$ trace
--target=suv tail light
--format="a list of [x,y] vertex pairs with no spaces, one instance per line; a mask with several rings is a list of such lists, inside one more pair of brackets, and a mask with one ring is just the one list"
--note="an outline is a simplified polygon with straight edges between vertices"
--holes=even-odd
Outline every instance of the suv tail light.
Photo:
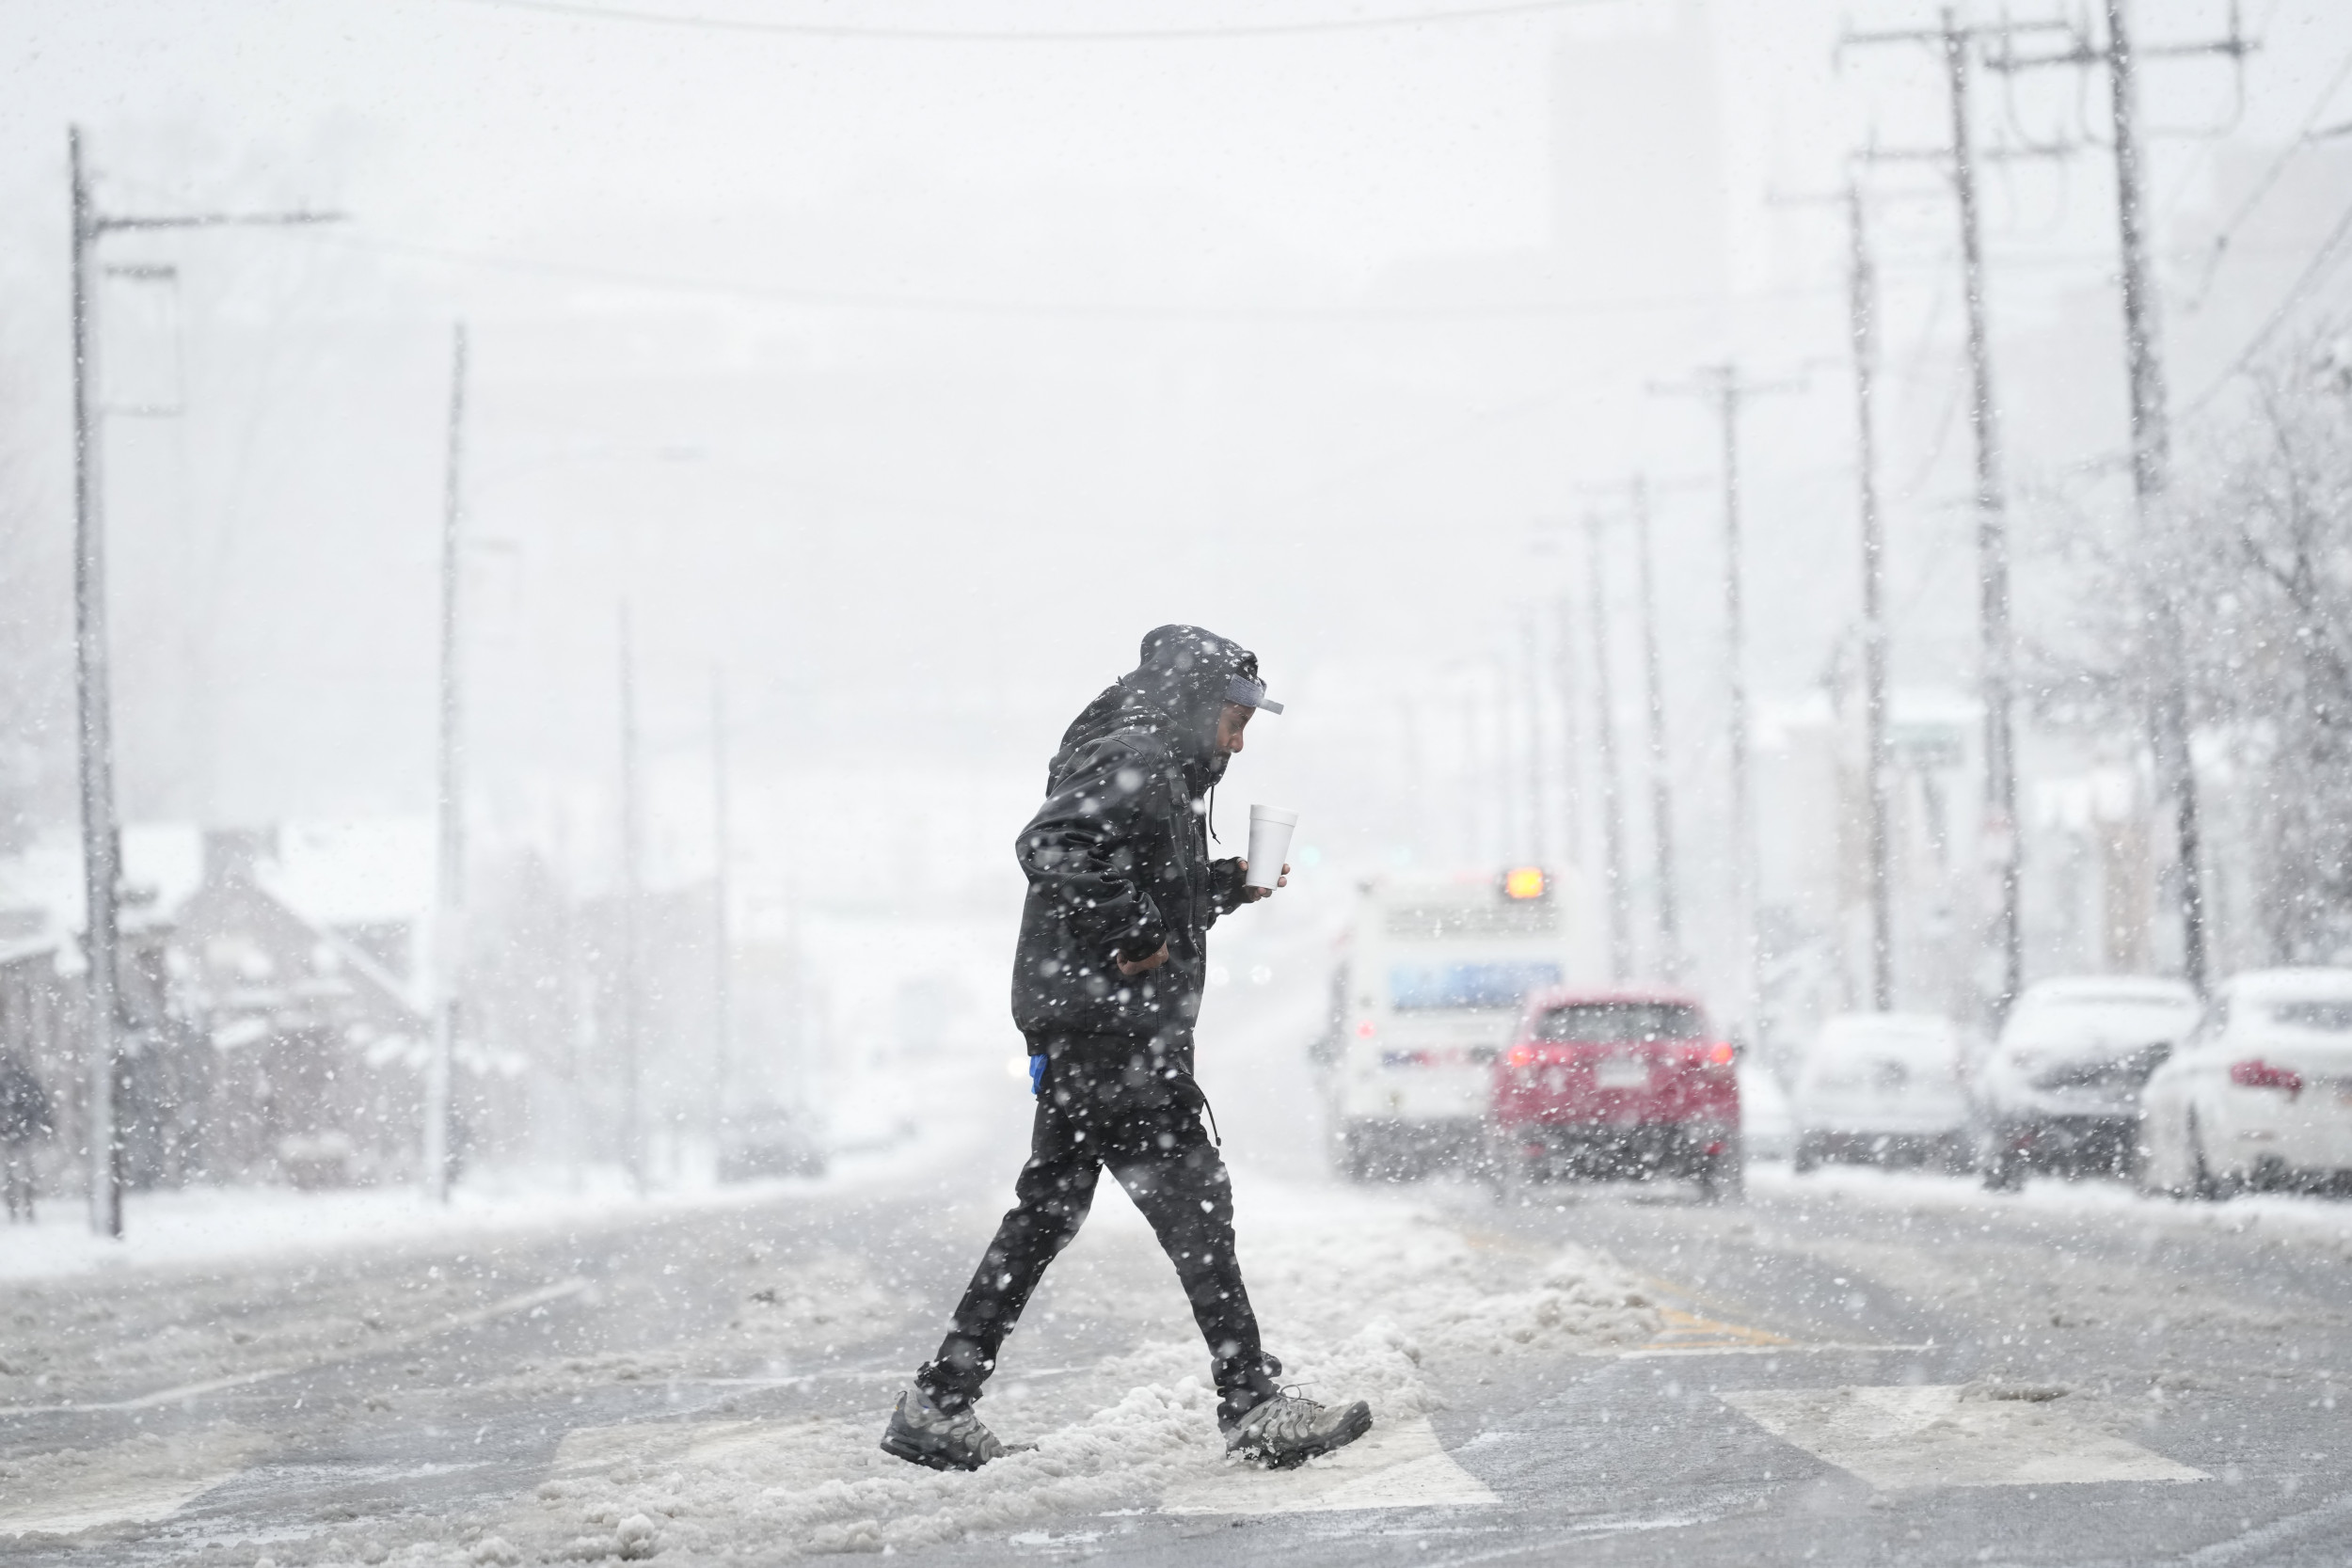
[[1716,1081],[1729,1080],[1733,1076],[1737,1052],[1727,1041],[1708,1045],[1694,1045],[1685,1048],[1684,1060],[1696,1069],[1707,1079]]
[[2230,1070],[2230,1081],[2238,1086],[2260,1089],[2275,1089],[2283,1091],[2291,1098],[2297,1096],[2303,1086],[2302,1077],[2293,1069],[2270,1065],[2259,1059],[2248,1059],[2233,1064]]

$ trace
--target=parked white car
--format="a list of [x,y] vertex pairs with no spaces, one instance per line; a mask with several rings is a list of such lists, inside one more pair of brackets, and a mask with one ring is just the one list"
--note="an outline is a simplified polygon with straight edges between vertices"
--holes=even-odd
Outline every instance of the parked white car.
[[2185,981],[2143,976],[2086,976],[2047,980],[2027,988],[2012,1007],[1996,1043],[1979,1064],[1970,1085],[1979,1118],[1977,1162],[1988,1189],[2002,1190],[2021,1186],[2029,1171],[2126,1175],[2136,1167],[2140,1095],[2148,1080],[2196,1025],[2202,1005]]
[[1750,1055],[1740,1060],[1737,1067],[1742,1154],[1749,1161],[1783,1161],[1792,1157],[1796,1139],[1794,1112],[1788,1094],[1769,1068]]
[[2352,1180],[2352,970],[2311,968],[2249,972],[2217,987],[2196,1029],[2147,1083],[2141,1105],[2142,1184],[2149,1191],[2214,1198],[2246,1188],[2305,1188]]
[[1797,1138],[1793,1165],[1801,1173],[1828,1159],[1881,1164],[1937,1164],[1953,1170],[1965,1170],[1971,1153],[1970,1107],[1962,1083],[1965,1039],[1956,1023],[1940,1016],[1921,1014],[1846,1014],[1827,1020],[1805,1055],[1793,1094]]

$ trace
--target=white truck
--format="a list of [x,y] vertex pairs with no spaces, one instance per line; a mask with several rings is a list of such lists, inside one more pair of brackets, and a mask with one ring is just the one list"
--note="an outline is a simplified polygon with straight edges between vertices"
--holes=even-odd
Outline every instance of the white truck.
[[1529,991],[1583,978],[1574,958],[1578,921],[1565,886],[1541,868],[1520,867],[1506,872],[1449,878],[1384,879],[1365,884],[1335,979],[1328,1030],[1315,1045],[1333,1167],[1356,1181],[1419,1175],[1445,1166],[1471,1166],[1482,1154],[1495,1058],[1505,1045]]

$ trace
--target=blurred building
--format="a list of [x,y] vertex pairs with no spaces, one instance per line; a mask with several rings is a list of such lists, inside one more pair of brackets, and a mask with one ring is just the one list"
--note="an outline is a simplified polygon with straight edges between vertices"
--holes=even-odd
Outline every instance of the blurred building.
[[[1784,1050],[1797,1050],[1824,1017],[1870,1006],[1870,945],[1867,778],[1858,692],[1823,690],[1795,699],[1757,703],[1754,768],[1757,831],[1757,927],[1765,972],[1765,1036]],[[1889,697],[1888,859],[1892,911],[1891,962],[1897,1007],[1972,1020],[1980,1009],[1987,977],[1984,935],[1994,895],[1982,830],[1981,705],[1964,693],[1946,689],[1899,689]]]
[[[84,1193],[89,1096],[82,942],[55,911],[34,904],[0,909],[0,1054],[26,1070],[46,1093],[54,1118],[54,1132],[33,1148],[38,1191],[45,1196]],[[187,1077],[204,1066],[190,1054],[167,1001],[169,926],[151,908],[134,902],[122,912],[119,1011],[123,1047],[116,1082],[116,1119],[131,1180],[148,1184],[180,1180],[192,1168],[193,1149],[177,1108],[187,1090]]]
[[2153,821],[2153,786],[2134,757],[2119,760],[2091,753],[2069,768],[2054,768],[2032,781],[2026,799],[2027,859],[2041,895],[2032,905],[2027,942],[2044,973],[2145,973],[2154,961],[2159,844],[2168,839]]
[[274,833],[227,829],[203,833],[202,880],[175,912],[170,995],[183,1050],[202,1058],[202,1074],[190,1074],[176,1108],[200,1150],[200,1169],[212,1179],[280,1177],[299,1184],[339,1184],[405,1179],[415,1170],[430,1028],[423,1009],[403,978],[358,943],[292,902],[264,872]]
[[[288,891],[278,832],[145,824],[126,832],[116,1112],[127,1181],[135,1189],[235,1180],[322,1184],[406,1180],[415,1170],[427,1022],[410,978],[388,966],[384,955],[405,959],[411,922],[373,920],[347,933]],[[1,866],[0,959],[0,1048],[27,1066],[53,1099],[59,1126],[40,1154],[42,1187],[51,1194],[82,1192],[88,1105],[78,852],[69,837],[39,841]],[[332,877],[313,855],[299,872],[314,888]]]

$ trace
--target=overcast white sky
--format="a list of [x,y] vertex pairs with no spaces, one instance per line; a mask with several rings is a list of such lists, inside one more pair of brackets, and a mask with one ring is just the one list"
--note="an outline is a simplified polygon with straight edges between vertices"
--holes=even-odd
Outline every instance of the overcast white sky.
[[[347,210],[337,231],[107,242],[183,267],[175,345],[115,304],[128,374],[161,373],[186,411],[109,428],[127,793],[132,813],[240,820],[421,806],[429,792],[433,588],[450,323],[472,324],[473,721],[485,794],[516,803],[609,778],[616,606],[631,599],[657,744],[691,752],[714,665],[737,689],[748,768],[913,750],[1033,771],[1070,709],[1128,661],[1145,626],[1195,618],[1261,647],[1277,686],[1311,692],[1281,742],[1302,792],[1393,767],[1397,694],[1456,702],[1518,646],[1518,616],[1572,580],[1533,536],[1639,463],[1660,476],[1677,723],[1698,768],[1718,715],[1712,431],[1694,407],[1648,388],[1726,353],[1812,389],[1760,404],[1749,425],[1756,668],[1766,694],[1802,692],[1851,624],[1851,432],[1835,222],[1767,198],[1823,188],[1862,136],[1915,144],[1944,130],[1931,57],[1909,48],[1832,61],[1839,24],[1916,24],[1930,7],[1772,0],[1688,8],[1708,40],[1732,303],[1561,299],[1539,277],[1563,178],[1628,180],[1686,205],[1698,169],[1688,149],[1560,150],[1552,140],[1563,57],[1675,25],[1670,0],[1627,0],[1391,29],[1130,42],[952,42],[850,36],[856,29],[1145,29],[1328,20],[1396,6],[632,2],[640,9],[841,27],[822,37],[590,19],[484,0],[19,1],[0,19],[0,330],[11,353],[9,437],[33,464],[41,515],[64,523],[64,127],[87,128],[105,202],[155,210],[282,200]],[[2021,478],[2113,443],[2122,404],[2110,311],[2111,193],[2096,153],[1988,177],[1997,322]],[[1888,207],[1886,470],[1910,678],[1965,671],[1968,577],[1947,207]],[[2242,115],[2221,65],[2151,68],[2151,119],[2230,127],[2232,140],[2163,142],[2153,182],[2174,282],[2185,289],[2218,177],[2243,183],[2308,119],[2352,119],[2352,92],[2322,102],[2352,45],[2352,8],[2257,0]],[[2179,334],[2182,384],[2209,372],[2301,264],[2290,212],[2275,256],[2251,246]],[[2140,0],[2150,41],[2217,27],[2221,5]],[[2020,92],[2016,123],[2038,134],[2073,122],[2074,89],[2053,79]],[[1979,103],[1989,138],[2010,134],[1997,87]],[[1599,241],[1647,266],[1640,231]]]

